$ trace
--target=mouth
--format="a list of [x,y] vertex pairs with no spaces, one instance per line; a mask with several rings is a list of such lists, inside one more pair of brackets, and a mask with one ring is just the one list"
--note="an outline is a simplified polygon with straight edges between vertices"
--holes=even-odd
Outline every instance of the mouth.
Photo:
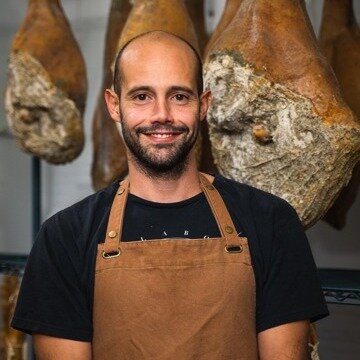
[[144,133],[145,136],[152,141],[158,143],[169,143],[175,141],[181,133],[180,132],[174,133],[173,132],[169,133],[162,133],[164,132],[159,133],[155,132],[157,133]]
[[186,132],[186,129],[176,129],[170,128],[172,129],[141,129],[138,133],[145,136],[152,141],[158,143],[169,143],[174,141],[181,135]]

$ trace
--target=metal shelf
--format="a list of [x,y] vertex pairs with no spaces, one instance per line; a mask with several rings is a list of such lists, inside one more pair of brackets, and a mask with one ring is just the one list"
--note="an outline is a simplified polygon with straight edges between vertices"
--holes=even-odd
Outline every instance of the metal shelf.
[[19,254],[9,254],[4,253],[0,254],[0,273],[14,273],[21,272],[24,270],[27,258],[27,255]]
[[318,269],[320,280],[322,287],[327,303],[335,304],[354,305],[360,305],[360,270],[353,270],[331,269]]

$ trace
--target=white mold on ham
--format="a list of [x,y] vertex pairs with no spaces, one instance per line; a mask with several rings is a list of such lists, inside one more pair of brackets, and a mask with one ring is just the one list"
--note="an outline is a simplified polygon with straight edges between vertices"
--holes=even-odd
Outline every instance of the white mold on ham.
[[77,157],[84,145],[84,139],[81,115],[74,102],[58,87],[54,83],[45,69],[36,59],[26,52],[14,51],[9,55],[8,82],[5,98],[5,105],[9,126],[19,147],[25,151],[36,155],[50,163],[55,164],[65,163]]
[[[360,129],[336,122],[328,123],[317,113],[310,99],[281,84],[269,80],[259,71],[241,57],[238,52],[222,50],[211,54],[207,60],[204,70],[206,88],[212,89],[213,101],[208,114],[208,120],[213,154],[216,165],[221,174],[272,193],[286,199],[297,211],[304,225],[308,228],[324,214],[339,191],[350,179],[352,169],[360,154]],[[254,135],[259,127],[264,131],[264,141]],[[344,146],[345,143],[352,146]]]

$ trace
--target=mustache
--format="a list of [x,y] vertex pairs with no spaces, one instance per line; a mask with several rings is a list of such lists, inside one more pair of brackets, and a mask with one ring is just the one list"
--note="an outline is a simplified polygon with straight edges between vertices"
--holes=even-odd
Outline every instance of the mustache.
[[168,132],[175,133],[188,132],[189,130],[190,129],[186,126],[176,126],[169,124],[154,124],[150,126],[137,127],[136,132],[138,134],[147,134],[157,132]]

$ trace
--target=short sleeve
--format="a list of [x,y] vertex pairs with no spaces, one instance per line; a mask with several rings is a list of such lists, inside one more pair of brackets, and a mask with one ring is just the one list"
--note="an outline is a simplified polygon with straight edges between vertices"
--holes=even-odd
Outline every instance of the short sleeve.
[[11,326],[26,333],[39,333],[51,336],[81,341],[91,341],[92,333],[91,315],[89,309],[85,288],[81,283],[81,259],[74,239],[76,232],[73,228],[65,223],[60,224],[58,218],[53,217],[44,223],[35,241],[27,262],[14,315]]
[[305,232],[296,212],[286,201],[278,199],[273,216],[273,224],[272,243],[270,249],[268,269],[263,280],[260,302],[257,306],[257,332],[287,323],[308,319],[314,321],[329,315],[318,277],[317,270]]

